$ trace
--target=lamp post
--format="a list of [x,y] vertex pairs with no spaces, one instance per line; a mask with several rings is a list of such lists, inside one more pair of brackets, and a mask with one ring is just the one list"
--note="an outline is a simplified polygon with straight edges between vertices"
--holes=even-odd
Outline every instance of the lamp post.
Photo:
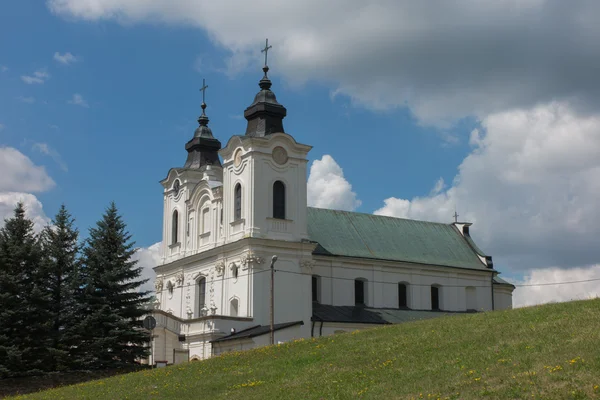
[[274,269],[274,265],[277,260],[277,256],[273,254],[271,261],[270,267],[271,271],[270,294],[270,344],[273,345],[274,343],[274,274],[275,270]]

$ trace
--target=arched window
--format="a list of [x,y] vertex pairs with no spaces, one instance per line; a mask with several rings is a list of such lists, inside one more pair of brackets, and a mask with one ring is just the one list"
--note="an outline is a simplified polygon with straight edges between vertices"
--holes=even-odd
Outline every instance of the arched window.
[[206,303],[206,277],[202,277],[197,280],[198,284],[198,309],[199,311],[203,309],[205,307]]
[[354,288],[355,286],[355,305],[366,305],[366,281],[363,279],[357,279],[356,278]]
[[238,307],[239,303],[237,298],[235,298],[230,301],[230,315],[236,317],[238,316],[238,311],[239,313]]
[[241,219],[242,212],[241,214],[242,192],[242,188],[240,183],[239,183],[235,186],[234,193],[234,220],[236,221],[240,219]]
[[172,238],[171,243],[174,244],[178,243],[178,211],[174,209],[172,216]]
[[273,218],[281,219],[285,219],[285,187],[284,183],[280,181],[276,181],[273,185]]
[[408,308],[408,285],[405,283],[399,283],[398,286],[398,307],[401,308]]
[[431,286],[431,309],[434,310],[440,310],[440,291],[441,291],[440,287],[436,286]]
[[312,275],[312,301],[315,302],[320,302],[320,277],[316,275]]
[[466,296],[466,309],[469,311],[476,311],[477,309],[476,288],[474,287],[467,287],[465,288]]

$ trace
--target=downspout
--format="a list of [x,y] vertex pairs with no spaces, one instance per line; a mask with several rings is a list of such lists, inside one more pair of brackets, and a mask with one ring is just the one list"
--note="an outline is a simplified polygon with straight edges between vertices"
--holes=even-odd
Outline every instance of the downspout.
[[494,294],[494,280],[493,282],[494,277],[494,273],[492,273],[491,276],[491,295],[492,311],[496,310],[495,309]]
[[320,333],[320,337],[322,337],[323,321],[322,319],[321,321],[320,330],[319,335]]
[[314,336],[314,331],[315,321],[313,318],[312,322],[311,331],[311,338],[315,337]]

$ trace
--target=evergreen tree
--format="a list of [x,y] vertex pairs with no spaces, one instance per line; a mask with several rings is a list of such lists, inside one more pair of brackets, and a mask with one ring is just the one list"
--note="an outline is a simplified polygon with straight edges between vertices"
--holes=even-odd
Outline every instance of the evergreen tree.
[[42,252],[39,240],[33,229],[33,222],[25,217],[25,210],[21,202],[15,208],[13,217],[5,220],[5,225],[0,231],[0,377],[37,374],[47,369],[48,347],[49,315],[47,310],[48,300],[42,265]]
[[147,313],[143,306],[149,301],[149,292],[141,292],[139,287],[148,281],[140,278],[143,269],[136,266],[137,262],[130,259],[135,252],[134,244],[113,201],[95,228],[90,228],[89,237],[83,250],[83,294],[81,315],[83,319],[79,329],[82,336],[82,358],[87,368],[112,368],[134,363],[136,359],[147,356],[148,333],[142,328],[141,317]]
[[42,242],[45,261],[44,265],[47,278],[47,288],[50,301],[48,308],[50,313],[51,323],[50,339],[51,343],[49,364],[51,370],[56,371],[64,370],[76,365],[76,359],[70,350],[76,348],[78,339],[76,329],[79,320],[78,307],[80,280],[80,261],[78,257],[79,247],[78,238],[79,232],[74,226],[74,220],[63,204],[54,219],[52,225],[45,228],[42,235]]

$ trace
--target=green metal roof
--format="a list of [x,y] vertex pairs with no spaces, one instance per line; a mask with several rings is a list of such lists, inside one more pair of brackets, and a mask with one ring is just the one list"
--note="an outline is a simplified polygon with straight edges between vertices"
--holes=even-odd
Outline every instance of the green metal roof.
[[310,240],[320,243],[313,254],[343,256],[438,265],[460,268],[487,270],[486,266],[478,257],[475,251],[453,225],[359,213],[308,207],[308,232]]
[[343,323],[384,324],[395,324],[412,321],[451,315],[466,314],[466,312],[437,311],[381,308],[372,308],[357,306],[336,306],[313,303],[313,311],[312,320],[317,321]]

